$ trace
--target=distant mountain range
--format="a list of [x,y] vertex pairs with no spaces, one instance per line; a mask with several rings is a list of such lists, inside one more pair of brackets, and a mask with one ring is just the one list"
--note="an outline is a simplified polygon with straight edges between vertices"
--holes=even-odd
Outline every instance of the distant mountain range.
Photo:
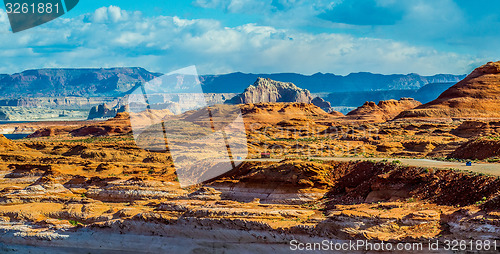
[[205,75],[200,77],[203,84],[204,91],[210,93],[219,93],[223,92],[234,93],[240,93],[243,91],[259,77],[270,79],[283,82],[290,82],[295,84],[302,89],[306,89],[313,93],[338,92],[366,91],[387,90],[417,90],[430,83],[456,83],[464,78],[465,75],[440,74],[432,76],[421,76],[417,74],[400,74],[386,75],[369,73],[363,72],[350,74],[346,76],[318,73],[311,76],[292,73],[274,74],[247,74],[238,72],[224,75]]
[[29,70],[19,73],[11,75],[0,75],[0,97],[7,98],[32,97],[62,97],[66,96],[85,97],[119,97],[124,95],[130,90],[139,82],[146,82],[162,74],[156,73],[152,73],[142,68],[110,68],[108,69],[49,69]]
[[[323,98],[336,106],[345,106],[356,107],[367,101],[374,101],[412,97],[424,103],[433,100],[442,92],[465,77],[465,75],[440,74],[432,76],[421,76],[417,74],[401,74],[385,75],[362,72],[350,74],[346,76],[319,73],[312,75],[304,75],[293,73],[269,74],[247,74],[238,72],[221,75],[201,75],[200,80],[205,93],[241,93],[260,77],[283,82],[290,82],[313,93],[321,93]],[[67,97],[122,97],[139,84],[153,79],[163,74],[150,72],[142,68],[135,67],[133,68],[82,69],[46,69],[30,70],[10,75],[0,74],[0,97],[5,99]],[[0,104],[21,104],[10,101],[3,103],[1,99]]]

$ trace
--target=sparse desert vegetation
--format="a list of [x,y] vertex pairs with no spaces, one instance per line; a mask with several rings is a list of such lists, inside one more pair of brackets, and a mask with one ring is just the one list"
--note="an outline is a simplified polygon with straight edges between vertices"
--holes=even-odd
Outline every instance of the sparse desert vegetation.
[[[205,152],[197,142],[186,137],[200,137],[228,124],[228,119],[216,117],[236,108],[241,111],[244,122],[245,142],[248,153],[245,158],[239,158],[233,169],[192,186],[183,186],[169,147],[155,151],[138,146],[132,128],[130,114],[123,112],[108,120],[65,123],[17,123],[9,128],[32,129],[34,133],[24,139],[9,140],[0,135],[0,225],[10,241],[20,244],[47,244],[46,240],[65,239],[66,243],[82,248],[91,241],[83,232],[123,234],[165,238],[173,241],[190,239],[193,249],[202,248],[205,240],[237,246],[242,243],[283,247],[291,239],[313,239],[321,236],[339,240],[364,239],[391,241],[426,241],[430,239],[464,239],[480,237],[496,238],[500,229],[500,181],[498,172],[483,168],[460,170],[446,166],[454,162],[498,166],[499,119],[491,118],[472,119],[468,116],[461,118],[404,117],[409,107],[428,108],[412,100],[382,102],[377,105],[368,103],[346,116],[336,112],[327,112],[313,104],[301,102],[273,102],[210,106],[213,118],[202,118],[205,108],[175,115],[165,111],[163,115],[154,111],[136,115],[135,120],[158,114],[171,124],[167,127],[175,133],[165,144],[190,141],[189,152],[178,161],[191,161]],[[409,160],[432,159],[419,165],[408,165]],[[153,245],[154,250],[164,250],[165,245]],[[210,162],[215,168],[220,162],[215,160]],[[114,242],[109,248],[122,248]],[[78,234],[83,234],[82,241],[76,241]]]

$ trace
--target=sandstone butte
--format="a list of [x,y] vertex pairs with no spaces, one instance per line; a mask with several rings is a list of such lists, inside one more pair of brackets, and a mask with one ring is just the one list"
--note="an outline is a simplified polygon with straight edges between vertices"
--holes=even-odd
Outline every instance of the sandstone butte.
[[490,62],[476,69],[464,79],[441,94],[437,99],[414,109],[408,110],[401,113],[397,118],[473,118],[477,117],[482,118],[500,118],[500,62]]
[[256,82],[248,87],[242,94],[232,99],[233,103],[240,104],[260,103],[273,102],[297,102],[310,103],[313,99],[309,91],[298,87],[294,84],[290,83],[275,81],[270,79],[258,78]]

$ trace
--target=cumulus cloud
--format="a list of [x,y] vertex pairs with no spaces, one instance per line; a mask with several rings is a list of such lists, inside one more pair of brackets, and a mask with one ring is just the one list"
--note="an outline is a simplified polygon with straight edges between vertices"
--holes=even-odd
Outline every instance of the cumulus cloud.
[[480,55],[485,58],[493,51],[497,54],[496,46],[494,42],[498,40],[497,28],[500,24],[500,4],[485,0],[474,1],[438,0],[420,0],[408,1],[386,0],[267,0],[260,1],[240,0],[193,0],[193,5],[204,8],[218,9],[231,13],[237,13],[247,17],[251,16],[256,24],[282,28],[292,28],[313,31],[332,31],[366,37],[390,39],[424,47],[431,47],[443,50],[453,50],[471,54]]
[[116,6],[110,5],[112,6],[106,7],[102,7],[96,10],[92,16],[92,21],[100,23],[103,22],[117,22],[124,21],[128,19],[128,14],[125,10],[121,10],[121,8]]
[[[69,19],[63,18],[19,34],[0,33],[0,44],[4,64],[0,68],[0,73],[11,73],[32,68],[57,67],[93,67],[138,66],[157,72],[166,72],[191,65],[197,65],[200,73],[224,73],[238,71],[259,73],[290,72],[310,74],[318,72],[345,74],[352,72],[367,71],[383,73],[403,73],[418,72],[422,74],[447,73],[465,73],[463,66],[470,64],[471,56],[438,51],[430,47],[415,46],[408,43],[387,39],[381,39],[370,37],[358,37],[341,33],[314,33],[292,29],[287,29],[253,23],[230,27],[225,26],[217,20],[203,19],[187,19],[164,16],[144,17],[139,13],[127,12],[117,7],[112,6],[99,9],[93,13]],[[281,1],[283,5],[291,1]]]
[[[497,54],[496,48],[488,43],[490,39],[498,37],[497,28],[500,23],[500,5],[485,1],[475,2],[447,0],[422,0],[406,1],[384,0],[362,0],[350,1],[342,0],[317,16],[330,23],[331,28],[340,28],[346,33],[354,33],[377,38],[388,38],[413,44],[444,49],[450,49],[477,54],[478,50],[483,49],[492,53]],[[346,25],[340,27],[341,23]]]
[[248,13],[264,13],[270,9],[271,5],[271,0],[263,0],[259,1],[251,0],[197,0],[192,3],[195,5],[203,8],[222,9],[228,12],[235,13],[239,13],[243,12]]

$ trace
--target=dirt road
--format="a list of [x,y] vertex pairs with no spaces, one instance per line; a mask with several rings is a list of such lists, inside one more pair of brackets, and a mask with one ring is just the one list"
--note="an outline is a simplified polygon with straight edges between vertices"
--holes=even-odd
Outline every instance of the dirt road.
[[[473,163],[472,166],[466,166],[466,164],[461,162],[453,162],[441,161],[426,159],[417,159],[395,158],[370,158],[348,157],[310,157],[310,159],[318,160],[331,161],[344,161],[367,160],[371,160],[378,161],[387,160],[390,162],[395,161],[399,161],[404,165],[422,167],[436,168],[443,169],[456,169],[497,176],[500,176],[500,163]],[[245,161],[273,161],[277,162],[283,159],[249,159]]]

